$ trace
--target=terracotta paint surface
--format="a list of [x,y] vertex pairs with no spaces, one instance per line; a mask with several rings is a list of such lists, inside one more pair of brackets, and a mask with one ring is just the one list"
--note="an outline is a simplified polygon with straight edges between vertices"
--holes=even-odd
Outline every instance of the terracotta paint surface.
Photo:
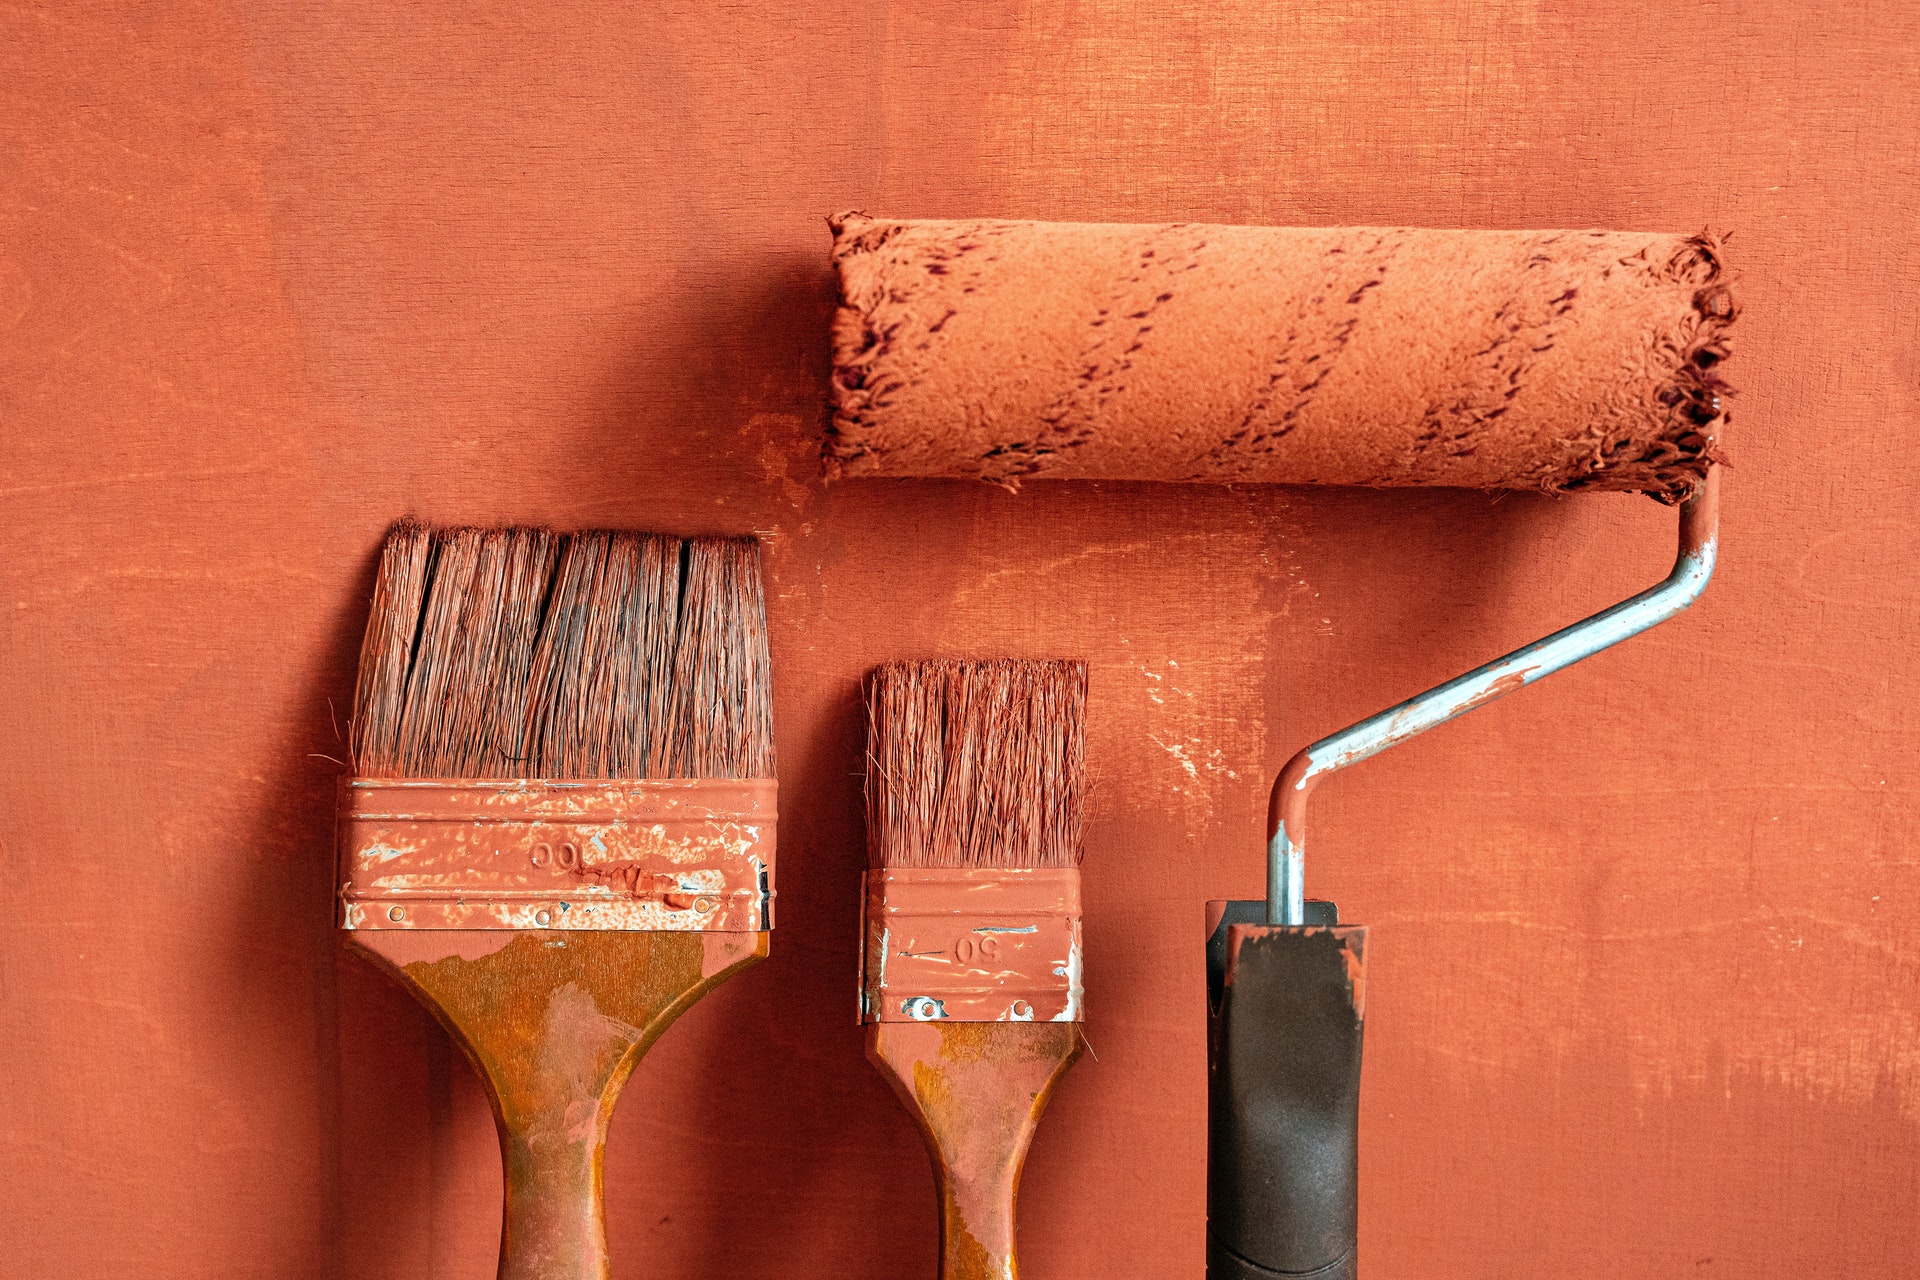
[[1021,1185],[1021,1269],[1031,1280],[1200,1275],[1204,1188],[1203,900],[1259,894],[1266,788],[1296,747],[1658,580],[1672,559],[1673,513],[1643,498],[1176,486],[817,480],[832,309],[826,214],[1486,228],[1726,229],[1743,311],[1726,377],[1738,387],[1717,581],[1680,620],[1333,779],[1315,795],[1308,888],[1370,927],[1360,1238],[1370,1277],[1910,1275],[1920,1240],[1920,663],[1917,188],[1920,15],[1910,7],[1497,0],[1485,5],[931,3],[919,6],[265,3],[11,8],[0,21],[0,521],[0,981],[4,1270],[28,1276],[489,1277],[495,1265],[502,1174],[485,1093],[437,1023],[334,931],[334,796],[376,549],[391,520],[764,533],[777,698],[782,900],[771,955],[701,1000],[648,1055],[611,1124],[604,1171],[616,1274],[897,1279],[935,1266],[934,1190],[911,1121],[864,1059],[851,1008],[860,950],[862,673],[895,656],[1080,655],[1090,660],[1086,1059],[1061,1083]]

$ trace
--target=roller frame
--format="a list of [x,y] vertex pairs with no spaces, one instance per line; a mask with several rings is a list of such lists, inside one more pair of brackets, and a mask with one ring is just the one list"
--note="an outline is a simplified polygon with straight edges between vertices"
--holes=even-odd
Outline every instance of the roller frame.
[[1696,600],[1712,576],[1717,554],[1719,466],[1709,468],[1697,492],[1680,507],[1678,556],[1666,580],[1605,610],[1315,742],[1297,753],[1277,776],[1269,806],[1267,920],[1270,925],[1302,925],[1305,921],[1304,871],[1306,802],[1319,780],[1640,633],[1680,613]]

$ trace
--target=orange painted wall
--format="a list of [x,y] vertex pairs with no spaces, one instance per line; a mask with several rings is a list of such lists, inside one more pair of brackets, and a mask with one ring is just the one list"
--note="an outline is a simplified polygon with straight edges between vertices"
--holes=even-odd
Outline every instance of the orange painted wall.
[[1911,1276],[1920,1265],[1920,582],[1920,323],[1920,10],[1896,3],[1258,0],[1166,3],[334,4],[12,5],[0,16],[0,1271],[10,1276],[488,1277],[500,1179],[479,1085],[424,1012],[338,948],[329,917],[331,797],[375,545],[392,518],[759,531],[767,538],[783,790],[781,917],[773,958],[694,1010],[641,1068],[614,1123],[606,1177],[620,1275],[885,1279],[930,1274],[935,1240],[924,1155],[853,1027],[861,672],[891,655],[1083,654],[1093,665],[1087,969],[1094,1051],[1063,1084],[1028,1167],[1023,1242],[1032,1280],[1200,1275],[1203,1222],[1201,900],[1258,891],[1264,785],[1294,746],[1657,579],[1671,557],[1672,515],[1641,499],[1036,485],[1020,496],[951,484],[818,484],[814,460],[831,296],[823,215],[851,205],[906,216],[1727,229],[1745,308],[1728,373],[1740,389],[1720,580],[1680,621],[1321,788],[1310,885],[1374,928],[1363,1148],[1362,1246],[1370,1277]]

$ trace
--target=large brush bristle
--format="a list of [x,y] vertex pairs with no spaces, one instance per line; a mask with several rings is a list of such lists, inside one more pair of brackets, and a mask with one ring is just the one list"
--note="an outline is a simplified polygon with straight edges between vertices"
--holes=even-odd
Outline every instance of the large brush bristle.
[[877,866],[934,867],[1078,867],[1083,854],[1087,669],[1083,662],[1000,660],[984,662],[935,661],[891,663],[875,671],[869,689],[867,815],[869,859]]
[[771,682],[758,547],[754,539],[680,538],[604,531],[559,535],[536,529],[428,529],[408,521],[393,529],[383,553],[362,655],[351,737],[355,772],[366,777],[519,778],[772,777]]

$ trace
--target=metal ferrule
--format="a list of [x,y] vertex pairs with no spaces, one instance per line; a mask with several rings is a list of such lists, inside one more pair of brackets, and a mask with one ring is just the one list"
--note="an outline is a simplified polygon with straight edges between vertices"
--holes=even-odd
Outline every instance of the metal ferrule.
[[1270,802],[1268,842],[1268,923],[1295,926],[1304,920],[1305,807],[1308,795],[1321,778],[1495,700],[1671,618],[1689,606],[1705,588],[1713,573],[1717,550],[1719,467],[1710,467],[1696,496],[1681,506],[1679,551],[1672,571],[1663,582],[1601,612],[1314,743],[1292,758],[1277,778]]
[[341,928],[362,930],[527,929],[756,932],[772,927],[777,786],[773,779],[670,779],[602,781],[351,779],[342,783],[339,821]]
[[1080,873],[1075,869],[895,868],[870,869],[863,907],[865,945],[860,1007],[863,1022],[959,1021],[966,1022],[1029,1021],[1077,1022],[1082,1020]]

